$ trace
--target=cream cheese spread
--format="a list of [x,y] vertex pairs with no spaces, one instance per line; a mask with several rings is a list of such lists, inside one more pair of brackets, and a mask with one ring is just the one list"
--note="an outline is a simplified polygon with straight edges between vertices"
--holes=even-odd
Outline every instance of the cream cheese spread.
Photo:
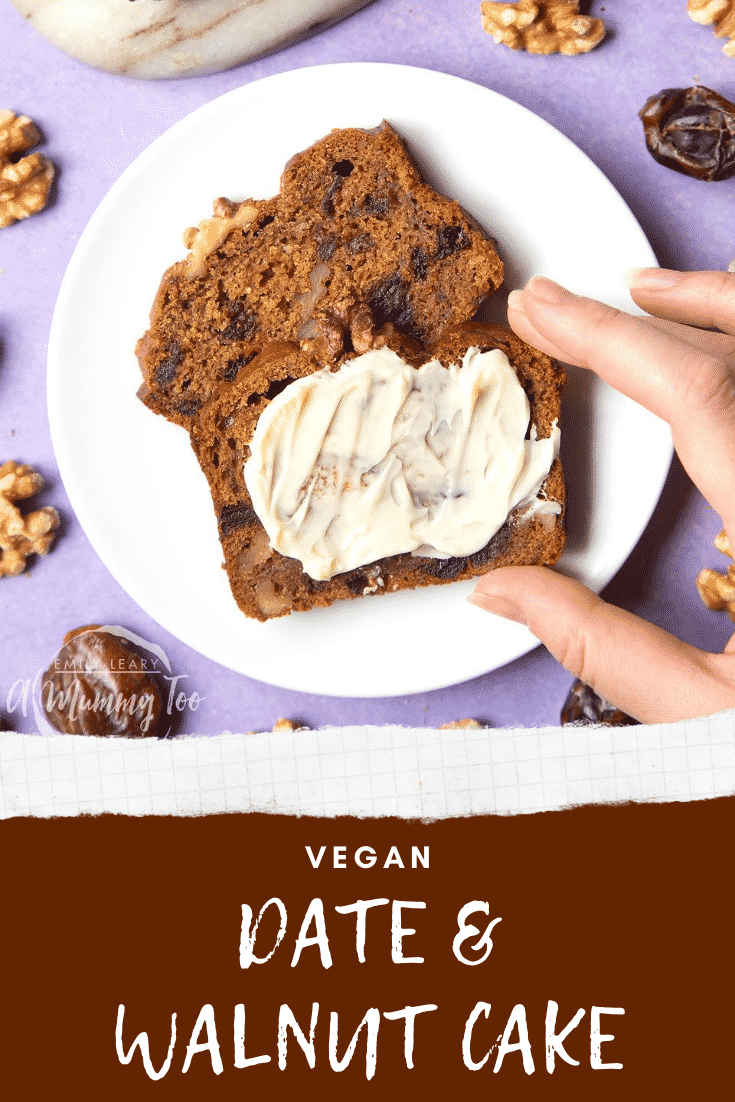
[[437,558],[471,555],[485,546],[517,505],[529,513],[560,513],[560,503],[547,501],[540,492],[560,446],[557,422],[548,438],[536,439],[535,425],[526,439],[531,414],[528,400],[505,354],[498,350],[483,352],[471,347],[460,365],[444,367],[435,359],[415,370],[390,349],[372,350],[347,362],[336,373],[326,369],[291,382],[264,410],[258,420],[243,473],[253,505],[274,550],[300,561],[307,575],[319,581],[398,553]]

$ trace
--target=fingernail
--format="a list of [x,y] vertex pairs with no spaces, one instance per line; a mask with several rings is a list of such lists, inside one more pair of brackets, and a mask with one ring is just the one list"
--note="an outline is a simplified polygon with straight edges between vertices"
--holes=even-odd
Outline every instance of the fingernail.
[[544,277],[533,277],[526,285],[525,290],[541,301],[551,304],[558,304],[565,302],[574,297],[572,293],[557,283]]
[[489,595],[475,589],[467,598],[468,602],[477,607],[507,619],[528,626],[520,608],[512,601],[504,597]]
[[525,312],[523,304],[523,295],[521,290],[512,290],[508,297],[508,308],[521,312]]
[[681,281],[685,274],[677,271],[657,268],[631,268],[624,276],[625,285],[630,289],[656,291],[662,291],[672,288]]

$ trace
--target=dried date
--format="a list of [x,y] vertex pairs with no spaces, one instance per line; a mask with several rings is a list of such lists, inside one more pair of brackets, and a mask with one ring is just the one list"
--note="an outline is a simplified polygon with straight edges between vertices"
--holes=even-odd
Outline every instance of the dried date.
[[410,300],[410,286],[396,271],[380,283],[372,287],[368,294],[368,304],[373,316],[375,327],[378,328],[388,322],[394,325],[399,331],[412,335],[416,335],[416,327],[412,304]]
[[735,174],[735,104],[702,85],[689,88],[666,89],[650,97],[639,113],[643,123],[647,147],[656,161],[669,168],[705,181],[723,180]]
[[572,686],[561,711],[561,726],[573,725],[578,726],[593,726],[598,725],[610,727],[637,725],[637,721],[611,704],[597,693],[589,686],[577,679]]
[[163,693],[149,661],[127,638],[94,625],[74,629],[65,636],[63,645],[43,676],[40,693],[41,704],[48,722],[57,730],[66,734],[136,738],[156,736],[165,710]]

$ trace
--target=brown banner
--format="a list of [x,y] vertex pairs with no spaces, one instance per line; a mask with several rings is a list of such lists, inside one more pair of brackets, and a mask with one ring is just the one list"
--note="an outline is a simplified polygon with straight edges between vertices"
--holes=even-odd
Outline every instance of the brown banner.
[[733,881],[730,856],[735,799],[687,804],[597,807],[534,816],[471,818],[425,824],[398,820],[304,819],[259,815],[188,819],[103,817],[53,821],[11,820],[0,825],[3,859],[2,1083],[6,1097],[36,1099],[71,1093],[76,1099],[221,1099],[310,1097],[370,1099],[439,1098],[451,1090],[504,1099],[608,1099],[724,1097],[731,1088],[730,1048],[733,1031]]

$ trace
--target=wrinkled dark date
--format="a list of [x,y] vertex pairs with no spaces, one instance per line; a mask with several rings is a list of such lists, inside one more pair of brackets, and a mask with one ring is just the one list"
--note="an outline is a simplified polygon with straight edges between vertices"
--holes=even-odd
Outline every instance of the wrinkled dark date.
[[717,93],[703,86],[682,89],[667,89],[649,98],[639,114],[643,123],[648,149],[656,161],[672,169],[705,181],[723,180],[735,174],[735,105]]
[[602,725],[611,727],[637,725],[637,721],[618,709],[600,696],[589,686],[577,679],[574,683],[564,703],[561,713],[561,726],[571,725],[582,726]]
[[58,731],[67,734],[137,738],[156,735],[164,709],[161,690],[146,658],[126,639],[92,625],[76,629],[64,636],[64,644],[43,676],[40,693],[41,704],[49,723]]

